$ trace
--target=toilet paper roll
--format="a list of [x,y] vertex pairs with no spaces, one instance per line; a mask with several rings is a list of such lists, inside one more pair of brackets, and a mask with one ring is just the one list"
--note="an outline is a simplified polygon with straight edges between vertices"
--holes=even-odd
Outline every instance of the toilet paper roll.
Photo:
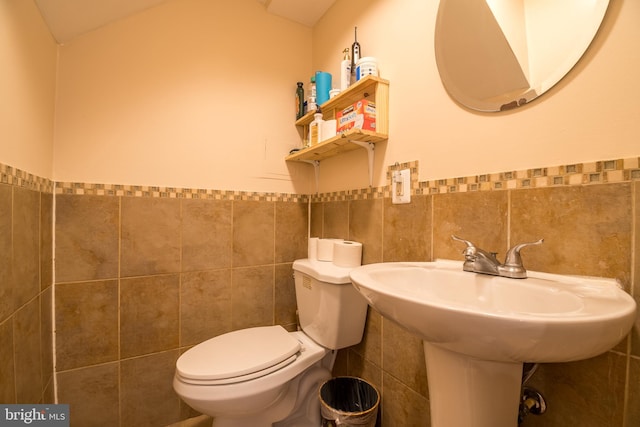
[[336,266],[345,267],[357,267],[361,265],[362,257],[362,243],[351,241],[340,241],[334,243],[333,252],[333,262]]
[[308,239],[308,259],[311,260],[317,260],[317,256],[318,242],[319,238],[315,237],[312,237]]
[[319,239],[317,249],[317,259],[320,261],[329,261],[329,262],[333,261],[334,253],[334,243],[344,241],[341,239]]

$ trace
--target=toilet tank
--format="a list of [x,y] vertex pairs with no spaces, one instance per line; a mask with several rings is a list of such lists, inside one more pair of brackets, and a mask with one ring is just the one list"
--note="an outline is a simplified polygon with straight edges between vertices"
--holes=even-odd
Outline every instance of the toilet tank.
[[293,264],[297,305],[300,325],[305,334],[324,347],[336,350],[357,344],[362,340],[367,310],[367,302],[352,285],[349,274],[353,268],[338,267],[331,262],[304,259],[296,260]]

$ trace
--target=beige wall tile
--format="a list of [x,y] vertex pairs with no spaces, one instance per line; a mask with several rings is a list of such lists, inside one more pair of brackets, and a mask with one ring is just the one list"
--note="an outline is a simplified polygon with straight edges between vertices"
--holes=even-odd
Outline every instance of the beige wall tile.
[[350,348],[348,352],[348,376],[353,376],[361,378],[372,384],[377,389],[381,392],[383,385],[383,371],[380,366],[372,363]]
[[348,239],[362,243],[363,247],[362,252],[362,263],[366,264],[382,262],[382,223],[383,199],[372,199],[370,200],[361,200],[351,201],[349,207],[349,230]]
[[41,193],[40,214],[40,289],[43,290],[49,287],[53,284],[53,201],[53,194]]
[[383,364],[385,371],[399,380],[406,385],[426,398],[428,398],[428,390],[426,366],[424,352],[424,348],[422,340],[388,319],[383,319]]
[[175,370],[175,364],[179,355],[178,350],[174,350],[121,361],[120,366],[120,392],[121,426],[164,426],[180,420],[180,400],[173,390],[172,383]]
[[236,201],[233,207],[233,267],[240,267],[270,264],[274,263],[274,233],[275,221],[274,202]]
[[[41,293],[40,300],[40,335],[41,343],[40,347],[42,366],[43,385],[46,387],[48,383],[52,381],[54,368],[53,363],[53,347],[52,302],[53,287],[50,286]],[[44,401],[48,402],[52,401]]]
[[120,284],[120,357],[123,358],[178,348],[179,340],[179,274],[168,275],[150,276],[135,278],[121,279]]
[[11,265],[13,257],[12,254],[12,187],[6,185],[0,184],[0,255],[0,285],[0,322],[2,322],[10,316],[14,311],[14,299],[13,294],[14,282],[12,279],[12,269]]
[[16,393],[17,401],[23,403],[41,401],[43,388],[42,375],[41,343],[40,326],[40,298],[35,298],[17,311],[15,316],[14,325],[14,357]]
[[70,404],[70,427],[112,427],[120,425],[119,380],[119,362],[114,362],[105,364],[57,373],[59,403]]
[[515,191],[511,195],[512,203],[511,238],[512,244],[533,241],[544,238],[544,245],[522,249],[522,257],[527,269],[563,274],[572,274],[615,278],[621,280],[626,289],[630,289],[631,253],[631,194],[629,184],[611,184],[588,186],[539,189]]
[[40,193],[19,187],[15,187],[13,197],[13,255],[12,268],[14,284],[14,303],[16,308],[24,304],[39,293],[40,289],[40,236],[39,232],[40,222]]
[[366,360],[378,366],[382,366],[382,316],[376,311],[369,307],[362,341],[351,348],[356,352]]
[[429,401],[423,396],[403,384],[391,375],[385,373],[383,378],[384,384],[382,403],[382,426],[423,427],[430,425]]
[[337,201],[335,202],[327,202],[323,204],[322,235],[316,237],[331,238],[349,238],[349,202],[345,201]]
[[[349,354],[352,350],[349,348],[345,349],[342,349],[338,351],[334,365],[332,371],[333,376],[349,376],[348,363]],[[361,359],[363,358],[358,355]]]
[[231,269],[183,273],[181,277],[180,306],[180,346],[188,346],[197,344],[209,338],[231,331]]
[[236,268],[232,271],[232,329],[234,330],[257,326],[268,326],[273,324],[274,318],[274,266],[263,266],[259,267]]
[[433,195],[433,258],[463,260],[462,252],[465,247],[463,243],[452,240],[451,236],[454,235],[472,242],[478,247],[490,252],[499,252],[502,258],[507,249],[508,215],[508,193],[504,191],[486,192],[452,193]]
[[307,240],[308,208],[307,204],[287,202],[275,202],[275,263],[281,263],[290,262],[307,257]]
[[430,261],[431,253],[431,213],[431,196],[413,196],[410,204],[392,204],[390,199],[384,199],[383,262],[406,261]]
[[323,229],[324,207],[324,203],[316,202],[311,204],[311,208],[310,229],[310,237],[324,237]]
[[56,291],[55,295],[56,305],[55,319],[56,323],[56,350],[57,370],[61,371],[101,363],[114,361],[118,359],[118,284],[116,280],[85,282],[56,285]]
[[629,390],[629,394],[626,413],[625,426],[636,426],[640,425],[640,359],[633,357],[630,358],[629,375],[629,380],[628,384]]
[[295,286],[293,275],[292,263],[275,264],[275,310],[274,315],[275,319],[274,322],[283,326],[288,330],[295,330],[297,322],[296,309],[297,305],[296,301]]
[[180,200],[176,199],[148,198],[122,197],[121,207],[121,277],[180,272]]
[[10,403],[39,403],[46,399],[45,389],[52,377],[51,303],[52,227],[52,195],[22,187],[0,184],[0,348],[0,401]]
[[528,384],[539,390],[544,394],[549,410],[543,415],[539,417],[532,416],[527,418],[526,425],[534,427],[565,427],[569,426],[592,427],[622,427],[623,416],[626,370],[626,358],[612,351],[598,357],[582,361],[567,363],[541,365],[539,369]]
[[56,199],[56,279],[58,283],[74,281],[82,281],[104,279],[113,279],[118,277],[118,263],[119,215],[119,197],[63,195],[58,195]]
[[182,201],[182,271],[192,271],[225,268],[230,268],[232,259],[232,201],[227,201],[190,199]]
[[14,352],[13,325],[13,320],[10,319],[0,323],[0,343],[3,343],[0,347],[0,402],[11,404],[16,403],[15,380]]

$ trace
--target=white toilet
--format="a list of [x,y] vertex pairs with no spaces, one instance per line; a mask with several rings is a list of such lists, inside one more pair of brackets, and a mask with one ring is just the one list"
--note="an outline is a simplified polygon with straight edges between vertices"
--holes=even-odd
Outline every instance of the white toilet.
[[330,262],[303,259],[294,262],[295,288],[301,331],[288,332],[280,326],[256,327],[235,331],[212,338],[191,348],[178,359],[173,384],[175,391],[191,407],[214,418],[213,427],[312,427],[318,427],[321,423],[317,388],[330,377],[337,350],[359,343],[362,338],[366,317],[367,303],[350,283],[349,273],[353,268],[339,267]]

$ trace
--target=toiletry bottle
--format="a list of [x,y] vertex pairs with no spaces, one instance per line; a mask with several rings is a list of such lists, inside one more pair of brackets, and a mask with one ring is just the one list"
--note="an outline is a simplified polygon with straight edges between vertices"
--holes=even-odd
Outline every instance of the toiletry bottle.
[[297,82],[296,97],[295,95],[296,105],[296,120],[300,119],[304,114],[304,95],[303,82]]
[[349,87],[350,83],[351,75],[351,61],[348,47],[343,50],[344,57],[341,62],[340,75],[340,87],[341,91],[345,90]]
[[323,120],[322,119],[322,111],[318,108],[315,113],[313,121],[309,124],[309,136],[310,146],[315,145],[322,141],[321,130]]
[[310,91],[307,106],[307,111],[311,111],[316,110],[317,106],[316,102],[316,98],[317,94],[316,93],[315,74],[311,76],[310,83]]
[[357,27],[355,27],[354,32],[354,42],[351,48],[352,52],[351,59],[351,73],[350,82],[353,84],[356,80],[355,72],[357,63],[361,57],[361,49],[360,45],[357,40]]

